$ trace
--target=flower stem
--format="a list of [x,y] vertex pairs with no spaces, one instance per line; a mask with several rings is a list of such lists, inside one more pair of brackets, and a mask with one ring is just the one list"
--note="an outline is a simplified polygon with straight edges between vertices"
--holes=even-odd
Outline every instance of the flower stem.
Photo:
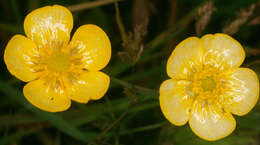
[[125,81],[123,81],[119,79],[112,77],[111,76],[111,81],[117,83],[126,88],[133,89],[133,88],[138,90],[140,92],[145,92],[153,94],[154,96],[158,96],[158,91],[153,89],[147,88],[140,86],[131,84]]
[[68,6],[68,9],[72,11],[72,12],[84,10],[92,8],[96,8],[96,7],[105,5],[120,1],[123,1],[121,0],[97,0],[99,1],[88,2],[74,5]]

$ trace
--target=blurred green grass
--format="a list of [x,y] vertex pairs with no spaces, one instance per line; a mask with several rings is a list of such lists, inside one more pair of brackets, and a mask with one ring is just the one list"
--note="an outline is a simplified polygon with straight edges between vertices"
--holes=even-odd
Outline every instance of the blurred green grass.
[[[187,125],[180,127],[173,126],[165,119],[160,110],[158,102],[158,89],[161,82],[167,78],[166,71],[166,63],[167,59],[177,43],[189,36],[200,36],[207,33],[223,32],[226,28],[230,34],[244,46],[247,52],[247,58],[243,65],[251,68],[260,74],[260,42],[259,38],[260,28],[260,1],[256,0],[217,0],[213,1],[205,0],[125,0],[118,3],[118,7],[120,14],[116,13],[114,3],[73,11],[74,21],[74,28],[72,34],[81,25],[90,23],[100,25],[111,39],[113,53],[111,61],[104,71],[111,76],[111,85],[107,94],[100,101],[92,101],[87,104],[81,104],[73,102],[72,106],[68,111],[59,113],[50,113],[42,111],[34,107],[25,100],[22,93],[23,83],[16,79],[8,72],[1,58],[0,90],[1,95],[0,112],[0,144],[7,145],[28,145],[32,144],[47,145],[68,145],[72,144],[81,145],[93,144],[100,145],[138,145],[142,144],[153,145],[260,145],[260,103],[246,116],[239,117],[235,116],[237,123],[237,128],[229,137],[215,142],[207,142],[194,135]],[[98,0],[27,0],[23,1],[17,0],[1,0],[0,5],[0,39],[1,57],[9,39],[15,34],[23,34],[23,19],[31,10],[48,5],[58,4],[70,7],[76,5],[83,5],[95,2]],[[235,26],[237,30],[228,29],[231,24]],[[122,59],[119,52],[122,52],[127,59]],[[123,28],[119,29],[118,25],[120,21]],[[210,17],[204,16],[210,12]],[[253,5],[255,9],[250,9]],[[139,51],[142,46],[143,51]]]

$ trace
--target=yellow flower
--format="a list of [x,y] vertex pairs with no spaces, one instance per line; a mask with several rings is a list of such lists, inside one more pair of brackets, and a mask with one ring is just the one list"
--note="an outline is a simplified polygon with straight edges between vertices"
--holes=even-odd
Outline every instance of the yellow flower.
[[73,18],[71,13],[67,8],[57,5],[52,6],[48,6],[37,9],[28,14],[24,21],[24,30],[27,37],[20,35],[16,35],[11,38],[6,47],[4,55],[4,59],[8,69],[12,75],[25,82],[30,82],[24,86],[23,92],[28,101],[40,109],[51,112],[56,112],[63,111],[69,108],[72,100],[82,103],[86,103],[90,100],[97,100],[104,96],[109,86],[110,80],[109,76],[99,71],[107,65],[111,56],[111,46],[110,41],[106,34],[102,29],[95,25],[84,25],[78,28],[70,42],[70,34],[73,27]]
[[189,125],[194,133],[205,140],[214,141],[225,137],[232,133],[236,126],[236,122],[232,114],[240,116],[247,114],[255,105],[259,96],[259,82],[256,73],[250,69],[246,68],[239,68],[245,58],[245,53],[243,47],[235,40],[231,37],[225,34],[208,34],[199,39],[196,37],[190,37],[179,43],[169,58],[167,64],[167,73],[170,79],[163,82],[160,87],[160,106],[162,111],[165,116],[172,124],[180,126],[186,124],[189,120]]

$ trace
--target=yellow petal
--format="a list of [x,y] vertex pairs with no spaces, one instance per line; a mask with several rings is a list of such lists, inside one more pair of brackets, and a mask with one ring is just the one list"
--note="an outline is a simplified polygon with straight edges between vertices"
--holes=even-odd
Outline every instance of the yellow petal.
[[204,64],[213,66],[222,70],[223,70],[234,67],[239,67],[243,62],[245,58],[245,53],[243,48],[238,41],[237,41],[228,35],[219,33],[214,35],[209,34],[202,37],[201,40],[204,52],[204,55],[203,60]]
[[99,99],[104,96],[107,91],[109,87],[110,79],[106,74],[96,71],[98,72],[86,72],[82,73],[76,81],[71,88],[69,96],[71,99],[81,103],[86,103],[90,100],[95,100]]
[[258,100],[259,96],[259,81],[257,76],[255,72],[250,69],[246,68],[237,68],[239,69],[234,69],[228,72],[229,76],[227,79],[225,92],[221,95],[225,98],[227,99],[223,101],[225,104],[225,108],[234,114],[239,115],[244,115],[248,113],[256,104]]
[[188,89],[190,82],[186,81],[176,81],[172,79],[170,79],[163,82],[160,87],[160,98],[159,96],[160,106],[162,111],[164,115],[169,121],[175,125],[184,125],[188,121],[189,117],[192,100],[189,94]]
[[62,6],[56,5],[52,6],[47,6],[40,8],[37,9],[33,11],[27,15],[24,21],[24,30],[27,36],[39,45],[45,45],[48,43],[66,43],[69,41],[70,37],[70,33],[73,27],[73,18],[71,12],[66,8]]
[[71,103],[70,99],[67,96],[65,91],[60,89],[57,90],[53,88],[46,84],[47,83],[41,80],[35,80],[26,84],[23,90],[24,95],[29,102],[35,106],[45,111],[52,112],[58,112],[67,110],[70,107]]
[[5,50],[4,55],[4,59],[8,69],[12,75],[13,75],[19,79],[26,82],[34,79],[37,77],[36,73],[33,72],[32,65],[32,56],[37,55],[35,43],[29,39],[21,35],[14,35],[8,43]]
[[98,26],[89,24],[90,25],[84,25],[78,28],[75,33],[72,39],[71,44],[71,45],[76,47],[82,55],[83,56],[82,60],[86,69],[96,71],[101,69],[105,67],[108,63],[110,59],[111,55],[111,46],[110,41],[108,37],[104,31],[100,28]]
[[193,70],[194,69],[198,69],[201,67],[202,61],[202,56],[203,54],[200,43],[199,38],[195,37],[191,37],[186,39],[176,46],[176,47],[169,58],[167,64],[167,73],[171,78],[182,79],[187,79],[190,73],[191,74]]
[[222,109],[220,105],[216,103],[209,103],[204,100],[195,100],[193,106],[190,119],[189,124],[193,132],[200,137],[206,140],[213,141],[226,137],[234,131],[236,125],[236,121],[235,120],[231,114]]

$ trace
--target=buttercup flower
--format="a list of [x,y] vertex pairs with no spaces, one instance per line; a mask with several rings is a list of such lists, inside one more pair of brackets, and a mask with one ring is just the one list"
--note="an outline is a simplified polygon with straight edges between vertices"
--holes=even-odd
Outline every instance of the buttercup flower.
[[247,114],[255,105],[259,96],[259,82],[256,73],[250,69],[246,68],[239,68],[245,58],[245,53],[243,47],[235,40],[231,37],[225,34],[208,34],[201,38],[193,37],[188,38],[178,44],[169,58],[167,64],[167,74],[171,79],[164,81],[160,87],[160,106],[162,111],[165,116],[172,124],[180,126],[186,124],[188,121],[190,127],[194,133],[205,140],[214,141],[225,137],[232,133],[236,126],[236,122],[232,114],[240,116]]
[[23,92],[28,101],[40,109],[51,112],[63,111],[69,108],[72,100],[82,103],[86,103],[90,100],[95,100],[99,99],[103,96],[109,87],[110,79],[107,75],[99,71],[107,65],[111,56],[111,48],[110,41],[106,34],[102,29],[95,25],[84,25],[78,28],[70,41],[70,34],[73,27],[73,18],[71,13],[67,8],[57,5],[52,6],[48,6],[37,9],[28,14],[24,21],[24,29],[26,36],[18,35],[13,36],[7,45],[4,54],[4,59],[8,69],[12,75],[25,82],[30,82],[24,86]]

